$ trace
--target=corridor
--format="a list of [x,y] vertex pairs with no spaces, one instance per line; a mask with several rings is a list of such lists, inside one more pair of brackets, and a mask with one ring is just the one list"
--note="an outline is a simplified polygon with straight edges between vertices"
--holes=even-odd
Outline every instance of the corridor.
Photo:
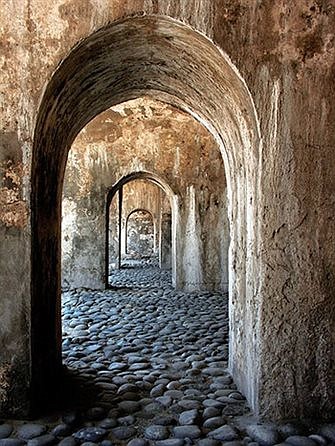
[[249,412],[244,397],[238,392],[226,370],[228,355],[228,339],[227,296],[209,292],[185,293],[172,289],[170,273],[152,265],[148,266],[135,261],[129,262],[121,270],[113,272],[110,278],[111,289],[106,292],[77,290],[63,294],[64,329],[63,354],[65,364],[79,375],[86,374],[97,389],[96,402],[100,408],[98,412],[114,420],[107,423],[110,430],[109,436],[113,442],[129,440],[133,437],[143,437],[148,440],[164,441],[170,438],[175,440],[158,444],[184,444],[183,441],[205,438],[227,441],[239,439],[240,433],[232,427],[233,418]]

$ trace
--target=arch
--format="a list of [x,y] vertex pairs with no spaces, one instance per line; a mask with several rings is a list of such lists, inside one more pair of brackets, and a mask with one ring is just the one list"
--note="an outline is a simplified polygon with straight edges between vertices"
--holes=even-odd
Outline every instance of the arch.
[[152,172],[144,171],[135,171],[137,172],[132,172],[124,176],[120,179],[108,190],[106,200],[106,205],[108,209],[114,196],[119,189],[128,183],[132,181],[139,180],[146,180],[156,185],[162,189],[166,194],[170,200],[177,195],[168,183],[168,182]]
[[[257,221],[258,165],[261,143],[255,108],[247,86],[228,57],[205,36],[185,25],[165,16],[143,16],[128,18],[111,24],[97,31],[79,43],[59,66],[48,83],[40,104],[35,130],[32,158],[31,190],[32,270],[31,382],[35,403],[39,405],[44,403],[51,380],[56,382],[61,369],[60,270],[60,224],[62,188],[68,151],[78,132],[96,115],[115,104],[144,95],[150,96],[176,106],[190,113],[211,131],[219,143],[225,163],[228,191],[230,220],[239,223],[231,227],[230,263],[234,266],[230,274],[230,315],[233,329],[230,338],[231,352],[230,366],[236,381],[246,394],[252,406],[256,409],[257,373],[253,373],[257,355],[257,341],[253,351],[248,348],[257,324],[257,308],[245,312],[244,321],[237,317],[242,305],[254,296],[258,287],[257,261],[257,227],[251,225],[249,221]],[[245,328],[244,333],[236,340],[242,324]],[[247,372],[245,363],[251,365]]]
[[141,212],[148,213],[151,217],[152,220],[154,220],[152,213],[152,212],[147,209],[141,208],[136,208],[134,209],[127,215],[126,220],[127,221],[132,215],[133,214],[137,212]]
[[109,210],[112,201],[117,192],[124,186],[129,183],[136,180],[145,180],[154,184],[163,190],[169,199],[172,216],[172,257],[174,260],[172,263],[172,283],[175,284],[176,270],[176,264],[175,260],[176,252],[176,230],[178,214],[178,197],[177,195],[165,179],[163,179],[154,173],[146,171],[134,171],[136,172],[131,172],[121,178],[108,190],[106,198],[106,205],[105,216],[106,222],[105,226],[106,230],[105,249],[105,287],[108,288],[109,284],[108,274],[109,270],[109,221],[110,217]]

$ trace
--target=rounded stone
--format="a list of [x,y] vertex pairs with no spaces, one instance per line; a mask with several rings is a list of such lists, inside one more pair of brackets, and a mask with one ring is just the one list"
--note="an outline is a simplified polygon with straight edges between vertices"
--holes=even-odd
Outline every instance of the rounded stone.
[[310,440],[311,439],[320,446],[325,446],[327,445],[327,441],[323,436],[315,434],[311,434],[313,435],[309,435]]
[[81,429],[75,433],[73,435],[75,439],[81,442],[98,442],[102,440],[108,432],[106,430],[100,427],[86,427]]
[[166,426],[162,425],[151,425],[146,428],[144,433],[145,437],[149,439],[150,440],[164,440],[168,438],[170,433],[169,434],[169,430]]
[[178,401],[178,405],[183,409],[189,410],[194,409],[200,409],[202,405],[201,404],[199,401],[195,400],[185,399],[181,399],[183,400]]
[[51,432],[52,435],[56,437],[61,438],[69,436],[72,432],[72,428],[68,425],[63,423],[54,427],[54,428]]
[[165,407],[160,404],[161,403],[155,402],[148,404],[144,407],[143,411],[148,414],[155,415],[161,412],[163,407]]
[[98,423],[98,426],[104,429],[109,429],[113,428],[117,426],[117,421],[113,418],[106,418],[102,420]]
[[157,441],[155,442],[155,446],[183,446],[184,444],[184,440],[182,439],[165,439],[167,440],[163,440]]
[[135,423],[135,418],[131,415],[126,415],[128,416],[121,417],[117,420],[120,425],[129,426]]
[[41,436],[32,438],[33,439],[28,440],[27,445],[28,446],[48,446],[54,444],[56,441],[55,437],[53,435],[49,434],[46,434]]
[[146,446],[148,445],[148,441],[144,439],[140,438],[135,438],[133,439],[127,443],[127,446]]
[[203,424],[203,427],[207,429],[216,429],[224,425],[225,424],[225,420],[221,417],[213,417],[205,420]]
[[247,433],[251,438],[262,446],[271,446],[277,444],[280,440],[278,432],[276,428],[271,426],[261,425],[251,425],[247,427]]
[[285,440],[285,442],[292,445],[293,446],[318,446],[318,443],[311,439],[307,437],[298,435],[294,435],[294,436],[287,437]]
[[208,434],[208,436],[217,440],[224,441],[232,441],[237,439],[238,435],[235,429],[232,427],[228,425],[224,425],[212,431]]
[[[224,446],[243,446],[243,442],[235,440],[236,441],[226,441],[224,442]],[[251,444],[251,446],[257,446],[257,442],[256,444]]]
[[77,443],[74,437],[73,436],[69,436],[64,438],[58,443],[58,446],[76,446]]
[[230,398],[237,400],[244,401],[245,399],[245,397],[239,392],[234,391],[234,392],[231,393],[227,396]]
[[223,368],[211,367],[206,367],[208,368],[203,368],[202,371],[203,374],[213,376],[215,377],[220,376],[225,374],[225,370]]
[[100,442],[100,446],[114,446],[114,443],[110,440],[106,439]]
[[112,363],[108,368],[108,370],[113,371],[122,371],[126,369],[128,367],[126,363],[122,363],[114,362],[116,363]]
[[167,387],[168,390],[177,390],[181,387],[181,383],[178,381],[172,381],[168,383],[166,387]]
[[40,436],[46,432],[46,426],[39,424],[28,423],[22,425],[18,427],[17,432],[18,437],[25,440],[29,440],[36,437]]
[[125,400],[126,401],[122,401],[118,404],[118,408],[122,411],[126,413],[134,413],[140,410],[141,406],[139,402],[135,401]]
[[197,445],[200,446],[220,446],[221,442],[218,441],[218,440],[207,438],[203,439],[198,440]]
[[117,394],[122,394],[130,392],[131,393],[137,393],[139,389],[138,388],[136,385],[130,383],[126,383],[122,385],[118,388]]
[[173,400],[181,399],[183,396],[184,395],[182,391],[174,389],[170,390],[167,390],[164,394],[164,396],[170,396]]
[[0,446],[21,446],[26,443],[23,440],[14,438],[7,438],[5,439],[0,439]]
[[203,419],[213,418],[214,417],[218,417],[221,413],[220,409],[215,407],[206,407],[203,412]]
[[156,400],[160,405],[161,403],[164,407],[168,407],[171,406],[172,402],[173,401],[171,397],[167,396],[159,396],[161,397],[157,397]]
[[201,431],[198,426],[194,425],[189,425],[185,426],[178,426],[173,429],[174,436],[178,438],[188,438],[192,439],[199,438],[201,435]]
[[205,399],[203,402],[203,406],[207,408],[208,407],[222,408],[226,405],[223,402],[216,399],[213,399],[209,398],[211,399]]
[[165,390],[166,386],[163,384],[158,384],[157,386],[153,387],[150,393],[150,396],[153,397],[157,397],[162,396]]
[[4,439],[9,437],[11,434],[13,430],[13,427],[9,424],[1,424],[0,427],[0,439]]
[[193,410],[189,410],[182,412],[179,416],[179,424],[184,425],[191,425],[195,424],[199,416],[199,413],[197,409],[191,409]]
[[115,438],[116,438],[119,440],[126,440],[136,435],[136,430],[134,427],[130,426],[121,426],[113,429],[112,432]]

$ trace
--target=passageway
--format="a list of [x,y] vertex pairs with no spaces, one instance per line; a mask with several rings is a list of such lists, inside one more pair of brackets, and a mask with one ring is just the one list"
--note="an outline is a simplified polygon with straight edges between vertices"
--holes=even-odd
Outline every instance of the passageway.
[[[86,154],[87,144],[84,127],[105,112],[104,124],[115,126],[113,134],[119,131],[119,120],[130,115],[126,102],[139,100],[145,96],[173,107],[192,116],[210,132],[205,138],[209,144],[203,144],[198,137],[203,130],[192,131],[190,140],[181,126],[182,143],[192,147],[191,151],[180,150],[173,142],[175,157],[152,152],[153,143],[145,144],[146,149],[135,161],[126,128],[120,155],[132,156],[130,167],[125,168],[110,162],[99,144],[95,143],[90,157],[83,156],[85,166],[97,167],[92,175],[80,176],[77,168],[73,170],[72,184],[76,184],[81,204],[87,204],[82,212],[68,196],[67,205],[73,209],[76,236],[70,242],[70,259],[80,259],[75,269],[68,263],[69,275],[61,277],[66,285],[100,289],[107,283],[102,267],[107,257],[103,255],[104,203],[108,189],[122,178],[140,171],[157,174],[170,186],[172,199],[172,252],[175,243],[176,255],[172,255],[172,276],[178,289],[193,291],[208,289],[226,290],[230,282],[230,366],[240,389],[246,392],[249,402],[258,409],[255,388],[259,376],[251,371],[258,344],[254,341],[252,350],[248,340],[253,333],[250,321],[257,316],[258,308],[241,308],[242,303],[248,302],[255,284],[246,275],[246,266],[250,271],[256,258],[256,244],[257,225],[244,226],[243,221],[253,222],[258,210],[250,204],[257,201],[257,175],[259,136],[254,106],[249,91],[232,63],[211,41],[182,25],[163,18],[137,19],[107,28],[84,41],[66,58],[50,81],[44,95],[36,125],[32,165],[32,309],[32,381],[33,407],[46,405],[44,390],[52,380],[58,381],[61,365],[60,289],[61,253],[60,223],[62,190],[65,168],[76,138],[85,143],[81,153]],[[228,281],[227,245],[230,241],[231,271]],[[82,215],[86,220],[83,234],[77,236]],[[49,123],[60,122],[67,116],[67,128]],[[89,194],[92,183],[98,187],[97,194]],[[113,168],[114,178],[107,176],[107,166]],[[245,314],[247,318],[244,331],[240,330]],[[115,143],[110,151],[115,161]],[[151,38],[153,28],[158,40]],[[239,224],[233,226],[231,216]],[[168,159],[168,166],[164,166],[163,159]],[[216,209],[218,213],[209,212],[209,208]],[[142,131],[136,141],[142,141]]]
[[164,440],[168,438],[195,439],[209,437],[221,440],[231,440],[239,438],[240,434],[231,427],[234,416],[245,414],[248,410],[243,396],[238,392],[226,370],[228,355],[228,297],[219,293],[185,293],[172,289],[170,273],[153,266],[136,267],[114,271],[112,277],[113,290],[103,291],[74,290],[63,294],[63,313],[64,329],[63,356],[65,364],[78,375],[85,373],[97,390],[95,404],[104,409],[94,410],[103,417],[109,416],[110,420],[102,423],[110,429],[112,441],[144,436],[150,440]]
[[[62,191],[67,163],[73,150],[75,166],[72,182],[76,184],[80,207],[65,194],[67,204],[73,211],[74,238],[67,241],[74,254],[67,258],[79,260],[73,269],[70,261],[62,278],[68,286],[101,289],[106,285],[106,228],[105,209],[107,193],[121,179],[138,172],[153,173],[165,180],[172,190],[172,240],[176,248],[172,268],[177,288],[192,291],[207,289],[229,290],[229,368],[237,385],[259,417],[281,420],[291,417],[319,417],[329,420],[334,412],[332,360],[332,306],[329,292],[330,262],[319,253],[329,242],[318,235],[329,232],[324,223],[315,231],[320,221],[326,222],[331,213],[322,211],[319,217],[310,217],[322,202],[320,198],[310,201],[304,187],[313,176],[295,174],[292,166],[300,166],[301,174],[308,171],[310,157],[301,145],[296,157],[292,147],[304,132],[297,124],[290,132],[289,124],[303,103],[299,94],[291,104],[290,93],[285,98],[283,86],[291,85],[288,78],[279,79],[270,65],[253,77],[252,64],[239,71],[240,53],[234,60],[210,37],[173,18],[153,15],[125,18],[93,31],[94,27],[73,40],[73,50],[59,53],[66,56],[45,79],[31,121],[31,132],[26,138],[34,144],[22,157],[29,160],[26,172],[32,172],[22,190],[31,191],[27,208],[26,225],[25,266],[28,276],[2,337],[6,341],[9,331],[13,340],[9,348],[5,342],[3,366],[6,377],[2,398],[4,411],[26,414],[48,406],[61,380],[61,233]],[[169,111],[174,108],[193,117],[206,128],[216,145],[199,143],[198,132],[192,132],[191,151],[187,153],[174,143],[175,156],[168,150],[161,157],[154,137],[135,158],[128,125],[122,133],[120,122],[126,120],[138,121],[126,103],[145,98],[162,102]],[[110,158],[100,144],[93,144],[91,156],[87,156],[86,126],[103,115],[103,126],[111,127],[120,143],[121,160],[131,156],[131,164],[118,165],[114,143],[109,145]],[[81,176],[73,146],[77,138],[84,143],[82,164],[93,168],[91,176]],[[144,106],[143,127],[149,129],[151,117]],[[11,308],[13,299],[8,295],[5,308]],[[310,151],[312,138],[306,138],[305,145]],[[144,133],[139,129],[137,141],[141,142]],[[219,210],[215,217],[210,208]],[[215,167],[215,183],[211,167]],[[320,190],[328,190],[325,183]]]
[[[108,297],[152,282],[142,271],[135,271],[135,259],[127,260],[126,220],[136,208],[152,213],[154,250],[160,269],[171,269],[173,287],[201,300],[203,291],[229,293],[229,372],[259,421],[297,419],[311,420],[306,433],[313,433],[313,419],[333,424],[319,430],[323,437],[283,439],[294,446],[328,446],[335,443],[335,255],[335,170],[334,145],[335,1],[155,0],[48,0],[12,1],[0,0],[1,19],[0,196],[0,419],[35,416],[56,406],[61,391],[72,395],[76,385],[64,389],[61,315],[62,291],[73,292],[74,325],[79,317],[91,343],[91,364],[68,373],[87,384],[80,393],[93,405],[92,395],[100,395],[94,378],[110,374],[93,350],[105,335],[105,327],[90,334],[89,318],[108,323],[87,304],[93,299],[104,304],[109,315]],[[126,211],[113,234],[108,206],[111,191],[120,186],[116,195],[118,202],[130,179],[148,179],[166,193],[170,208],[152,209],[146,202]],[[0,446],[21,446],[17,433],[0,424]],[[45,446],[56,438],[36,438],[50,428],[33,428],[34,441],[26,446]],[[136,287],[119,270],[111,280],[113,287],[105,294],[113,268],[136,274]],[[71,351],[74,361],[81,361],[88,353],[76,344]],[[248,436],[262,445],[277,443],[278,434],[265,441],[248,432]],[[156,341],[154,318],[144,331]],[[120,318],[126,315],[118,294],[115,299]],[[172,302],[185,304],[184,300],[173,293]],[[72,436],[61,446],[75,446]],[[129,328],[133,321],[118,322]],[[159,291],[150,291],[151,300]],[[130,374],[129,368],[117,373]],[[137,321],[135,310],[129,314]],[[169,445],[183,443],[175,439]]]
[[172,252],[176,252],[172,242],[172,209],[173,195],[169,186],[155,175],[144,172],[135,172],[129,176],[123,177],[108,193],[106,207],[106,250],[105,254],[106,266],[106,287],[110,286],[109,276],[113,273],[113,270],[131,266],[136,260],[147,260],[141,263],[142,268],[146,264],[157,264],[163,269],[172,269]]

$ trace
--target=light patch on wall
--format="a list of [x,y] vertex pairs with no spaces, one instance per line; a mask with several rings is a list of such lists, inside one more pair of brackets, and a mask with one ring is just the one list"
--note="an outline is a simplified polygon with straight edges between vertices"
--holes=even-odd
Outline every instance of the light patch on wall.
[[195,189],[193,185],[188,188],[187,194],[188,204],[188,212],[185,235],[185,248],[183,261],[185,272],[185,277],[187,277],[187,283],[185,287],[187,291],[195,291],[202,282],[201,265],[201,253],[196,220],[196,206]]
[[69,256],[72,251],[73,235],[77,230],[76,220],[77,222],[77,206],[75,202],[67,198],[63,198],[62,205],[62,248],[63,256],[62,260],[64,260],[67,255]]

